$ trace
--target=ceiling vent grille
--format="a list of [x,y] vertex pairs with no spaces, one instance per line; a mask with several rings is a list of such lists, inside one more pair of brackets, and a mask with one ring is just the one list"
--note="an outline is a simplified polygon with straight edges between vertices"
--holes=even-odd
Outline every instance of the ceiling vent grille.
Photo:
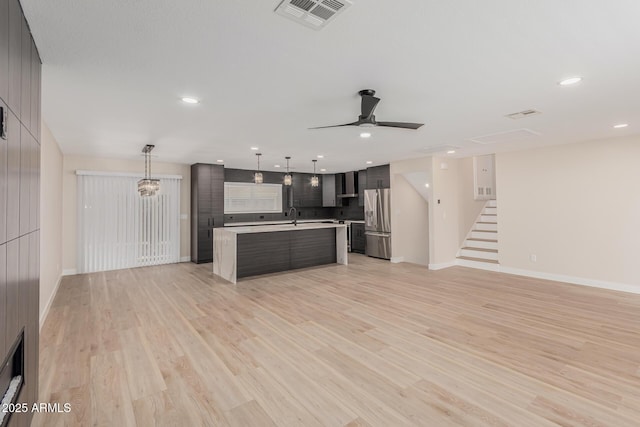
[[324,27],[352,4],[349,0],[283,0],[274,11],[278,14],[287,18],[295,21],[307,27],[318,30]]
[[523,118],[541,114],[541,112],[533,109],[530,109],[518,112],[509,114],[504,117],[507,117],[515,120],[517,119],[521,119]]

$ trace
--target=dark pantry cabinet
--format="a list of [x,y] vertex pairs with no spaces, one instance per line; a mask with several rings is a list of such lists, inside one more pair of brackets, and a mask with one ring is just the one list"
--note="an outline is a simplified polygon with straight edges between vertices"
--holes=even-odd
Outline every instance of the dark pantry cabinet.
[[[0,399],[5,395],[11,377],[21,374],[24,382],[18,392],[17,402],[30,406],[36,401],[38,392],[39,291],[40,201],[40,122],[41,64],[38,52],[22,10],[19,0],[0,0],[0,113],[4,119],[6,133],[0,137]],[[29,411],[25,413],[11,413],[7,425],[11,427],[30,425],[33,414]]]
[[213,261],[213,228],[222,227],[224,220],[224,167],[220,165],[198,163],[191,166],[191,261],[197,263],[204,263]]

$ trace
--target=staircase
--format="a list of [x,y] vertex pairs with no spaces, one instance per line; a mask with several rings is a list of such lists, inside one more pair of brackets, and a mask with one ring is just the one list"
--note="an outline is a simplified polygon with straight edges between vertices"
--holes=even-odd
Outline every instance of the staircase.
[[481,212],[458,253],[457,260],[457,265],[475,268],[497,271],[499,269],[497,219],[497,200],[489,200]]

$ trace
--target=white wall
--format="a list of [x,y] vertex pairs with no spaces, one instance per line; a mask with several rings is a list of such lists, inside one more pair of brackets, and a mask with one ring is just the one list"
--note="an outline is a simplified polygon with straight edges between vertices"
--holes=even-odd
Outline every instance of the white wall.
[[62,178],[63,156],[57,142],[43,121],[41,140],[41,178],[40,201],[40,301],[39,313],[42,322],[47,313],[54,296],[62,274],[62,243],[63,239],[62,226],[62,197],[63,191]]
[[[402,175],[407,174],[413,174],[417,173],[424,174],[425,180],[432,182],[432,162],[430,156],[422,158],[390,162],[391,196],[392,259],[428,265],[433,243],[429,234],[430,224],[430,204],[419,199],[425,200]],[[425,194],[430,198],[431,190],[429,189]],[[415,234],[411,230],[418,230]]]
[[459,248],[460,241],[459,218],[460,207],[458,190],[459,186],[459,166],[460,160],[451,158],[445,158],[433,157],[433,191],[434,197],[433,211],[432,232],[434,243],[433,251],[431,255],[431,264],[445,264],[454,262]]
[[[500,265],[504,267],[635,286],[640,292],[640,265],[638,258],[640,251],[640,136],[564,145],[496,155],[497,185],[500,195],[498,206]],[[530,254],[536,254],[537,262],[530,261]]]
[[[64,156],[62,176],[63,184],[63,231],[64,235],[63,250],[63,269],[66,274],[74,274],[76,270],[77,256],[77,236],[76,223],[77,183],[76,170],[144,173],[144,160],[127,160],[78,156]],[[186,219],[181,219],[181,258],[190,258],[190,166],[185,164],[169,163],[160,162],[153,160],[152,164],[153,172],[159,174],[182,175],[181,194],[181,214],[187,215]]]

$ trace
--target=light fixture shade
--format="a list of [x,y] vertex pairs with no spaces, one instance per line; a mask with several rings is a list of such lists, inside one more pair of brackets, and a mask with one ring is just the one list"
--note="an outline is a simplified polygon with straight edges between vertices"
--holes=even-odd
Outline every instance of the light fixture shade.
[[283,184],[286,186],[291,186],[292,184],[292,178],[291,174],[286,173],[288,174],[284,175],[284,179]]
[[159,191],[160,187],[160,180],[158,179],[143,178],[138,181],[138,191],[141,196],[154,196]]
[[319,185],[319,179],[318,177],[314,175],[311,179],[311,186],[314,187],[318,187]]
[[145,174],[144,178],[138,181],[138,191],[141,196],[155,196],[160,188],[160,179],[151,179],[151,164],[150,153],[155,146],[153,145],[146,145],[142,151],[145,157]]
[[260,172],[255,172],[254,175],[254,183],[257,184],[262,184],[263,182],[263,174]]

